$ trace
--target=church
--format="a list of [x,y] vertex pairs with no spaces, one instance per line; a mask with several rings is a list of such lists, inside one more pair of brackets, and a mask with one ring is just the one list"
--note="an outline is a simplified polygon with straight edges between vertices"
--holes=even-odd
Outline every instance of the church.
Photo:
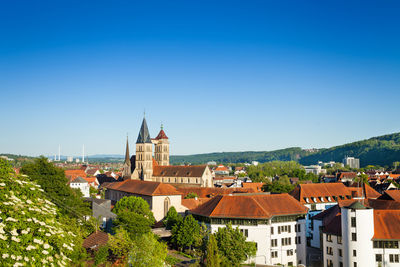
[[127,139],[125,158],[122,174],[124,180],[131,179],[167,183],[180,187],[213,187],[211,172],[207,165],[174,166],[169,164],[169,140],[162,126],[160,131],[156,137],[151,139],[146,120],[144,117],[142,123],[136,143],[136,154],[130,157],[129,152],[129,144]]

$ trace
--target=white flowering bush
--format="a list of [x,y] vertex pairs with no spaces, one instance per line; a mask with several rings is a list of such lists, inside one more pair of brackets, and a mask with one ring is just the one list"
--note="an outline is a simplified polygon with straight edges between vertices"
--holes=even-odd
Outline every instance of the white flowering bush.
[[82,239],[73,228],[73,224],[66,223],[67,218],[59,216],[59,211],[55,204],[48,200],[40,186],[30,180],[25,176],[20,176],[10,174],[0,176],[0,260],[1,266],[68,266],[73,262],[82,251],[81,243]]

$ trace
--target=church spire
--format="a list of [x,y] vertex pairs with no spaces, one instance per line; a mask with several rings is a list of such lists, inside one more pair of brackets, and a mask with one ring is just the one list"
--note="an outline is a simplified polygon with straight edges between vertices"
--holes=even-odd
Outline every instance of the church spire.
[[142,123],[140,131],[138,136],[136,144],[137,143],[152,143],[150,137],[149,131],[147,125],[147,123],[145,118],[144,116]]
[[128,134],[127,136],[126,147],[125,162],[126,164],[131,165],[130,160],[129,149],[128,138]]

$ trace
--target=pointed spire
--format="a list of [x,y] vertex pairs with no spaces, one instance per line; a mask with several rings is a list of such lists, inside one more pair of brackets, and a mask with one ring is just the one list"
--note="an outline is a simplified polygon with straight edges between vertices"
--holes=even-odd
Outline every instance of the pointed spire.
[[165,133],[163,129],[163,124],[161,124],[161,128],[159,133],[155,139],[157,140],[164,139],[168,139],[168,138]]
[[138,136],[136,144],[137,143],[152,143],[150,137],[149,131],[147,125],[147,123],[145,118],[144,116],[140,131]]
[[126,150],[125,159],[125,163],[129,165],[131,164],[130,161],[129,148],[128,139],[128,135],[127,135]]

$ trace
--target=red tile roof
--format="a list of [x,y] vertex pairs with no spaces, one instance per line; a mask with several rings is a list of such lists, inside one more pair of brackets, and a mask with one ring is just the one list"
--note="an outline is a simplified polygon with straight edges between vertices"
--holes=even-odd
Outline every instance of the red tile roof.
[[243,188],[252,188],[257,192],[262,192],[261,187],[262,189],[263,183],[253,183],[243,182],[242,185]]
[[190,166],[153,166],[153,176],[158,177],[201,177],[205,171],[206,168],[209,168],[205,165],[192,165]]
[[164,139],[168,139],[168,138],[162,128],[159,133],[155,139],[156,140]]
[[395,239],[396,240],[400,240],[400,210],[374,210],[374,234],[373,239],[380,240],[386,240],[390,239],[391,240]]
[[229,171],[228,168],[223,165],[221,165],[217,166],[218,167],[214,170],[217,171]]
[[97,231],[88,236],[84,241],[82,245],[84,248],[89,249],[93,249],[97,250],[98,248],[107,244],[108,240],[108,234],[104,232],[98,231]]
[[177,186],[177,190],[182,193],[184,197],[190,193],[196,193],[199,198],[207,198],[218,195],[225,195],[239,193],[254,193],[258,192],[253,189],[255,188],[216,188],[196,187],[181,187]]
[[215,197],[203,204],[192,210],[191,213],[207,217],[224,218],[250,218],[267,219],[276,216],[303,214],[307,214],[307,209],[292,197],[287,194],[258,194],[242,195],[221,195]]
[[155,196],[162,195],[180,195],[183,193],[178,192],[174,186],[164,183],[147,181],[135,180],[124,180],[126,181],[110,183],[104,187],[111,190],[121,191],[139,195]]
[[84,170],[78,169],[79,170],[74,169],[76,170],[65,170],[65,174],[68,180],[69,179],[71,181],[78,177],[87,177],[87,175]]
[[191,210],[204,203],[210,200],[209,198],[198,198],[196,199],[182,199],[182,205]]
[[335,202],[336,202],[333,197],[339,198],[340,196],[345,197],[351,197],[351,191],[342,183],[314,183],[312,184],[299,184],[290,194],[292,196],[303,204],[310,203]]
[[385,195],[389,198],[395,201],[400,201],[400,190],[388,190],[384,192],[384,196]]
[[348,187],[351,192],[353,197],[360,197],[371,198],[375,198],[373,199],[380,197],[381,195],[370,186],[367,184],[363,184],[362,187],[359,187],[355,184],[351,185],[353,186]]

